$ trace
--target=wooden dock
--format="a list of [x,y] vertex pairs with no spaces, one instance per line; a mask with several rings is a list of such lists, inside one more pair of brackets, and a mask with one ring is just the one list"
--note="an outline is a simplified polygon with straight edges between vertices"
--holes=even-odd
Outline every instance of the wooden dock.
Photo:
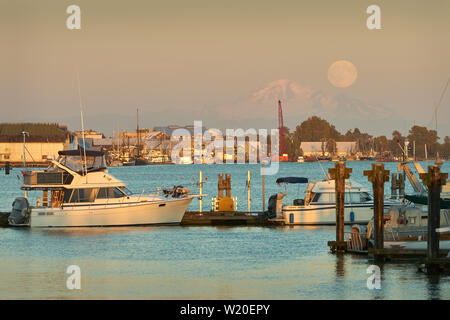
[[[387,261],[396,260],[411,260],[418,261],[427,257],[427,241],[407,241],[403,242],[399,241],[394,241],[390,242],[386,241],[383,249],[368,248],[368,252],[369,256],[376,258],[380,258]],[[450,253],[450,241],[446,240],[442,241],[442,239],[440,242],[439,259],[443,258],[450,261],[450,259],[444,258]]]
[[0,212],[0,227],[7,227],[8,225],[8,218],[10,214],[9,212]]
[[184,216],[181,222],[181,225],[199,226],[208,225],[252,225],[268,225],[270,224],[267,219],[263,212],[207,212],[187,211]]
[[[205,226],[210,225],[219,226],[242,225],[250,225],[254,226],[263,225],[267,226],[270,225],[280,225],[280,223],[268,221],[266,215],[262,212],[201,212],[189,211],[185,213],[180,225],[193,226]],[[0,212],[0,227],[8,227],[8,222],[9,212]]]

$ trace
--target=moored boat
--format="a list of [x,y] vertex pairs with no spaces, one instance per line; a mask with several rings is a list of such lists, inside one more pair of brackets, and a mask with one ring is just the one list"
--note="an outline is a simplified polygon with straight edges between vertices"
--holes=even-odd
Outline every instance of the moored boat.
[[[272,220],[281,221],[288,225],[336,225],[336,203],[335,184],[334,180],[326,180],[315,182],[309,182],[308,178],[300,177],[287,177],[277,179],[277,183],[279,187],[279,191],[276,195],[272,195],[269,200],[269,216]],[[373,215],[373,208],[374,204],[372,196],[368,190],[359,184],[351,180],[346,180],[345,191],[345,199],[344,222],[347,224],[367,224],[371,219]],[[304,199],[293,199],[292,204],[283,204],[283,200],[287,195],[287,184],[307,184]],[[386,199],[384,204],[387,211],[391,205],[401,204],[396,200],[390,200]],[[280,185],[285,184],[285,193],[280,192]]]
[[[166,191],[164,196],[156,194],[136,195],[131,194],[126,187],[126,184],[110,175],[107,170],[103,153],[98,151],[69,150],[59,152],[59,158],[52,161],[50,166],[44,171],[24,171],[24,180],[21,189],[25,191],[25,197],[16,198],[8,222],[12,226],[49,227],[120,226],[164,224],[179,224],[182,219],[187,208],[195,196],[189,194],[189,190],[178,187]],[[30,204],[30,198],[26,195],[32,191],[43,191],[43,197],[36,199],[35,205]]]

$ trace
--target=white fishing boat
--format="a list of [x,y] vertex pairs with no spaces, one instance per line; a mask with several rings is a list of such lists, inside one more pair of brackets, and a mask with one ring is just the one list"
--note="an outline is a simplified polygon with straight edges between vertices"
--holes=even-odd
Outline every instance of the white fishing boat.
[[[163,190],[165,195],[151,194],[132,195],[128,190],[125,183],[111,176],[106,168],[104,153],[97,151],[70,150],[59,152],[59,158],[52,161],[50,166],[46,170],[40,171],[24,171],[22,190],[25,190],[25,196],[15,199],[9,219],[10,226],[53,227],[120,226],[166,224],[180,224],[185,212],[195,195],[190,195],[188,190],[181,187],[175,187],[170,190]],[[33,191],[43,191],[43,197],[37,198],[34,205],[30,204],[31,198],[26,195]]]
[[[270,197],[269,202],[269,216],[272,220],[281,221],[288,225],[336,225],[336,204],[335,181],[330,179],[316,182],[309,182],[307,178],[299,177],[287,177],[277,179],[279,190],[277,194]],[[351,180],[346,180],[345,187],[345,198],[344,221],[347,224],[366,224],[371,220],[373,213],[374,202],[369,190],[357,183]],[[307,184],[304,199],[293,199],[291,204],[283,204],[283,198],[287,197],[287,184]],[[385,200],[385,210],[387,210],[393,205],[400,205],[401,201],[391,200]],[[285,185],[285,191],[283,194],[280,190],[281,185]]]

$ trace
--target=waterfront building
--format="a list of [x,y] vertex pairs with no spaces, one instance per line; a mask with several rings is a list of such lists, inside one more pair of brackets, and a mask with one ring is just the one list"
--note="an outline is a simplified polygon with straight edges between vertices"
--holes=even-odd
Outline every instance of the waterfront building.
[[32,166],[41,165],[45,165],[49,159],[56,159],[59,151],[68,149],[70,144],[75,140],[73,135],[71,135],[66,126],[61,126],[55,123],[0,123],[0,165],[4,165],[6,162],[10,162],[12,166],[19,166],[23,165],[24,159],[24,134],[25,136],[25,158],[28,165]]
[[[300,147],[303,152],[303,156],[323,155],[329,155],[330,153],[328,152],[327,143],[319,141],[317,142],[301,142]],[[349,156],[355,154],[357,150],[357,146],[356,142],[352,141],[353,142],[336,142],[336,146],[335,155],[340,157],[344,157]]]

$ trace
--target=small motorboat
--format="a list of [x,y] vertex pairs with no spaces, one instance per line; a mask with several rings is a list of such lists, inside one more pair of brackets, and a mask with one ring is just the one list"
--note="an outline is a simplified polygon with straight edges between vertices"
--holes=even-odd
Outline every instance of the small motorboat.
[[[330,179],[316,182],[309,182],[308,178],[302,177],[286,177],[276,179],[279,189],[278,194],[272,195],[269,199],[269,218],[276,221],[282,221],[287,225],[336,225],[336,204],[335,181]],[[367,224],[371,219],[373,215],[374,200],[369,190],[357,183],[351,180],[346,180],[345,187],[345,199],[344,224]],[[307,184],[304,199],[293,199],[291,204],[283,204],[283,200],[287,195],[287,184]],[[401,204],[398,200],[385,199],[385,210],[388,210],[390,206]],[[283,194],[280,190],[281,185],[285,185],[285,191]]]

